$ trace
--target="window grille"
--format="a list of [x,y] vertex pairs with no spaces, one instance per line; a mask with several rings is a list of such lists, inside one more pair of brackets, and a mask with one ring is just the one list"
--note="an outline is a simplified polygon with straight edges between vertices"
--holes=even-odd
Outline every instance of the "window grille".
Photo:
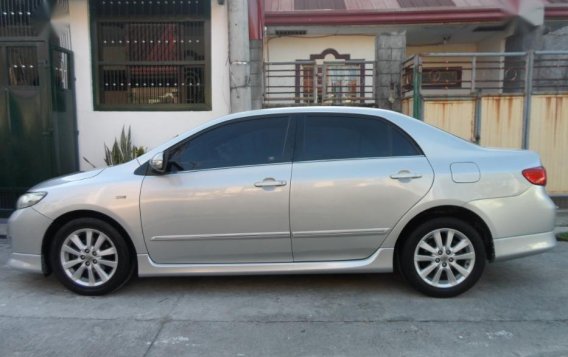
[[8,82],[10,86],[31,86],[35,87],[39,86],[38,60],[36,47],[7,47]]
[[0,0],[0,37],[33,37],[38,36],[41,28],[34,24],[42,9],[42,0],[20,0],[16,1],[12,0]]
[[210,110],[210,82],[209,13],[210,1],[196,0],[144,0],[116,1],[100,0],[91,3],[92,28],[94,33],[93,52],[95,67],[96,108],[100,110]]

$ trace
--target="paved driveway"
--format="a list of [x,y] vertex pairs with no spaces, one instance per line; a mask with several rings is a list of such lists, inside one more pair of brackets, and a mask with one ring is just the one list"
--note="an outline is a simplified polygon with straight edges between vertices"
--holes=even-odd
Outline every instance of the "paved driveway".
[[415,292],[393,274],[367,275],[230,277],[139,279],[110,296],[93,298],[77,296],[61,287],[55,279],[12,271],[7,268],[8,246],[4,239],[0,243],[0,356],[159,356],[190,355],[200,356],[339,355],[430,356],[452,354],[462,356],[568,356],[568,243],[562,243],[552,252],[515,261],[489,265],[482,279],[473,290],[457,298],[443,300],[425,297]]

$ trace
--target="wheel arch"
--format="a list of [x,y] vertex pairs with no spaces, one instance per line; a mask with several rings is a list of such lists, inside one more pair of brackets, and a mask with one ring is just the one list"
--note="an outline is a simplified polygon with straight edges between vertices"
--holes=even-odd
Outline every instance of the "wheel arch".
[[49,275],[52,271],[51,263],[48,259],[52,241],[59,229],[69,222],[81,218],[93,218],[101,220],[113,226],[124,238],[131,254],[131,258],[134,269],[137,271],[136,265],[137,263],[136,254],[136,250],[131,237],[121,224],[111,217],[100,212],[89,210],[77,210],[63,214],[53,221],[46,231],[42,241],[41,249],[43,265],[43,271],[45,275]]
[[485,221],[478,215],[474,212],[468,209],[462,207],[450,205],[433,207],[421,212],[411,219],[404,227],[398,236],[395,244],[394,263],[395,270],[399,270],[399,252],[404,242],[408,236],[416,227],[432,218],[445,217],[451,217],[459,219],[471,224],[480,234],[483,239],[486,254],[489,261],[493,261],[495,256],[492,236],[491,231]]

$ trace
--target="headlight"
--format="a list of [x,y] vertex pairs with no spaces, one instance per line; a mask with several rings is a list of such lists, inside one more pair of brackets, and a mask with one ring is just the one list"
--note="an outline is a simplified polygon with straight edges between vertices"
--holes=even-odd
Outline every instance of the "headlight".
[[19,197],[16,206],[17,209],[21,209],[29,207],[34,205],[41,201],[47,194],[47,192],[29,192]]

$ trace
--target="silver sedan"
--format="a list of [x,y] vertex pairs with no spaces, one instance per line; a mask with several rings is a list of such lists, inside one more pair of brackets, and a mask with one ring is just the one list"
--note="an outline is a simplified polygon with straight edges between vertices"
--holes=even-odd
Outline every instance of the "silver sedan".
[[536,152],[482,148],[412,118],[393,112],[377,109],[316,107],[252,111],[226,116],[189,131],[126,164],[57,178],[37,185],[19,199],[17,209],[10,218],[8,232],[13,248],[9,265],[15,268],[46,274],[53,272],[66,288],[83,295],[101,295],[119,288],[133,276],[161,276],[320,273],[400,272],[413,287],[426,294],[439,297],[455,296],[471,288],[482,274],[486,263],[543,252],[555,246],[554,227],[555,207],[545,190],[546,173]]

